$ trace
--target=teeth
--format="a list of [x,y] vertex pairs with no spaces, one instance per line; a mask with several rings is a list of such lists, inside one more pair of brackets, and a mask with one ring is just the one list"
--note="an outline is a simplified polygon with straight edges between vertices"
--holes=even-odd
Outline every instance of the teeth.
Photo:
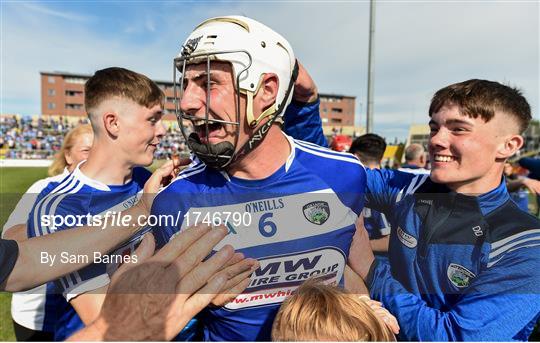
[[199,126],[204,125],[205,121],[203,120],[194,120],[192,121],[194,126]]
[[456,160],[453,157],[449,156],[435,155],[434,158],[435,161],[438,162],[450,162]]

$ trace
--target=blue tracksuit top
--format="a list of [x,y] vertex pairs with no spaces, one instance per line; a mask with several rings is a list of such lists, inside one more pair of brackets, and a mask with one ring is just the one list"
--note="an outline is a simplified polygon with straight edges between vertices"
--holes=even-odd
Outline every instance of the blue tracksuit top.
[[382,302],[397,318],[401,326],[400,339],[445,341],[449,340],[498,341],[527,340],[540,314],[540,225],[536,218],[520,210],[510,198],[503,181],[495,190],[478,196],[469,196],[453,192],[444,186],[431,181],[428,175],[415,175],[389,170],[365,170],[368,174],[368,205],[386,214],[392,228],[389,250],[390,262],[375,262],[371,269],[367,282],[372,297]]
[[[453,192],[443,185],[432,182],[427,175],[418,175],[390,170],[367,170],[367,206],[386,214],[391,226],[389,252],[390,262],[375,261],[366,280],[372,297],[382,302],[397,318],[402,329],[398,339],[444,341],[452,340],[475,341],[526,341],[540,317],[540,223],[538,219],[520,210],[510,198],[504,183],[488,193],[477,196],[469,196]],[[289,122],[295,122],[294,138],[315,141],[323,137],[314,137],[314,133],[321,135],[309,125],[303,130],[302,121],[312,124],[316,120],[307,116],[297,116],[285,121],[285,131]],[[317,111],[310,111],[311,117],[318,116]]]

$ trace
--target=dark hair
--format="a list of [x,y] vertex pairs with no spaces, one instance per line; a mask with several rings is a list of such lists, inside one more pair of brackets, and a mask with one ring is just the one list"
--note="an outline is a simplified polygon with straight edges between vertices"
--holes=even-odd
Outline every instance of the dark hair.
[[372,133],[368,133],[361,136],[355,139],[351,145],[349,152],[355,154],[359,156],[361,161],[365,163],[369,162],[373,162],[380,163],[383,157],[386,147],[386,143],[384,139],[380,136]]
[[158,104],[163,104],[164,94],[158,86],[150,79],[144,75],[123,68],[115,67],[98,70],[85,84],[85,103],[86,111],[90,113],[105,100],[116,96],[126,98],[131,100],[142,106],[150,108]]
[[471,79],[471,80],[453,84],[443,88],[436,92],[432,99],[429,110],[430,117],[441,109],[444,105],[454,105],[458,106],[462,114],[474,118],[481,117],[486,123],[494,117],[496,110],[511,116],[517,121],[520,133],[523,133],[527,128],[532,118],[530,106],[520,90],[500,83],[486,80]]

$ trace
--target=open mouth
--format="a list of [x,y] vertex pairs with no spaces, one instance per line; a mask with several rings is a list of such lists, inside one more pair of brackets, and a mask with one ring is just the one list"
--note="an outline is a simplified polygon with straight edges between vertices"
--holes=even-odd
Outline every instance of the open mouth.
[[206,127],[206,120],[192,120],[194,131],[199,137],[201,140],[201,142],[205,142],[205,141],[215,137],[219,136],[223,127],[223,124],[215,122],[208,122],[208,133]]
[[454,156],[444,155],[435,154],[433,157],[433,161],[435,162],[444,163],[452,162],[457,160]]

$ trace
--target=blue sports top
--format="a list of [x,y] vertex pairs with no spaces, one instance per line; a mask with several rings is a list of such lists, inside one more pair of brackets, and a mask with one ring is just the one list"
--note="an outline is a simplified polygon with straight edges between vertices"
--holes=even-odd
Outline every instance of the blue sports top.
[[[391,262],[376,260],[367,279],[372,297],[382,302],[397,318],[401,326],[400,339],[418,341],[428,340],[437,341],[461,340],[466,341],[526,341],[540,316],[540,223],[538,219],[522,211],[510,199],[504,183],[490,192],[477,196],[469,196],[453,192],[443,185],[432,182],[427,175],[419,175],[389,170],[367,170],[367,207],[385,213],[391,226],[389,253]],[[312,141],[323,138],[313,137],[313,130],[302,130],[302,122],[311,123],[320,115],[315,109],[306,116],[295,116],[294,112],[287,113],[295,124],[295,138],[309,137]],[[520,164],[535,172],[540,160],[521,159]],[[350,189],[356,185],[350,181]]]
[[[258,259],[261,267],[253,273],[250,284],[244,293],[222,308],[207,308],[200,317],[204,325],[204,339],[220,341],[269,340],[273,320],[282,301],[300,284],[308,278],[317,277],[327,283],[340,284],[355,229],[355,222],[363,207],[364,198],[365,170],[355,157],[349,154],[334,152],[309,143],[298,141],[286,136],[292,150],[285,164],[273,174],[263,180],[248,180],[231,177],[227,173],[208,168],[197,160],[157,196],[153,204],[152,213],[163,218],[167,216],[174,218],[173,222],[158,224],[153,230],[159,246],[163,246],[180,230],[192,225],[211,222],[216,224],[223,223],[229,228],[229,234],[216,248],[229,244],[246,256]],[[350,188],[351,183],[361,187]],[[335,177],[344,174],[347,178]]]
[[391,264],[379,261],[374,264],[367,281],[372,297],[382,302],[397,318],[401,324],[400,338],[407,340],[466,341],[493,340],[527,340],[540,314],[540,227],[538,219],[520,210],[510,198],[503,181],[495,190],[478,196],[469,196],[453,192],[443,185],[432,182],[427,175],[415,175],[389,170],[372,170],[368,172],[368,205],[386,214],[392,228],[389,251]]
[[[130,207],[138,201],[138,193],[142,191],[144,184],[151,174],[145,168],[134,168],[131,181],[123,185],[107,185],[87,177],[77,167],[73,172],[59,181],[50,182],[39,195],[29,215],[27,226],[28,237],[35,237],[49,234],[59,230],[73,229],[88,224],[87,218],[82,217],[88,214],[93,215],[104,214],[108,211],[119,212]],[[109,276],[116,270],[118,264],[94,263],[82,269],[67,275],[55,281],[57,292],[63,294],[68,301],[81,294],[100,288],[109,284],[110,280]],[[83,326],[82,322],[72,307],[66,303],[57,303],[56,308],[58,319],[55,328],[55,340],[64,340]],[[142,230],[110,254],[115,255],[122,255],[131,254],[146,231]],[[55,263],[68,263],[70,256],[65,256],[65,262],[61,261],[62,256],[57,256]],[[64,223],[58,226],[54,225],[52,216],[58,216],[56,223],[60,223],[60,219],[64,219]],[[74,225],[72,219],[77,221]]]

